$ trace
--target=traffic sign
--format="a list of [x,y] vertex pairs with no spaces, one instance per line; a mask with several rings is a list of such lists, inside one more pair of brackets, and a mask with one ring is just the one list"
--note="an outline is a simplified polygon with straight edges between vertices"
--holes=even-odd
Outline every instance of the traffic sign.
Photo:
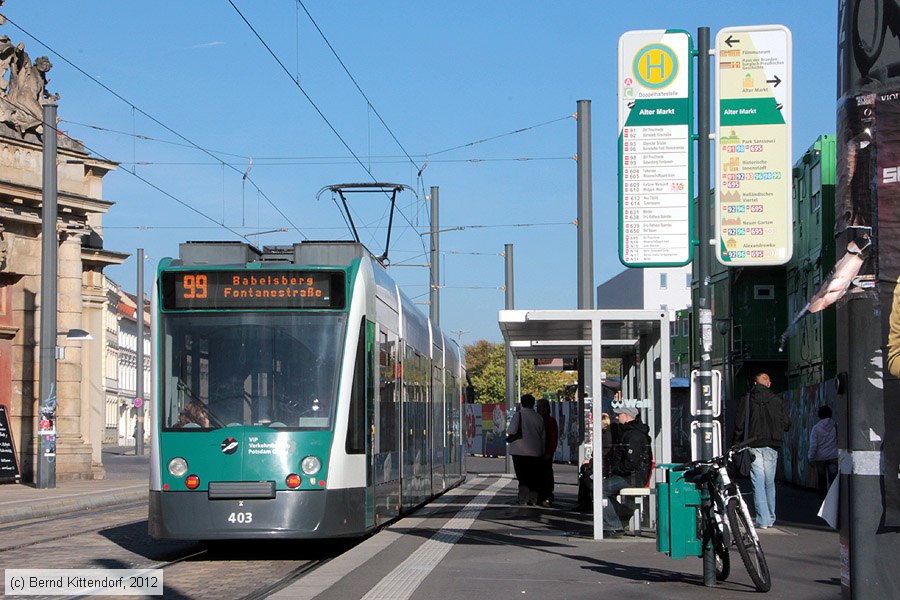
[[692,38],[687,32],[671,30],[626,31],[619,39],[618,100],[619,148],[619,257],[623,265],[638,267],[679,266],[691,262],[693,254],[691,236],[693,225],[693,146],[691,142],[693,119],[693,89]]
[[791,99],[792,83],[791,62],[792,40],[790,31],[782,25],[725,28],[718,32],[716,39],[715,85],[717,143],[715,157],[717,178],[716,187],[716,244],[718,261],[727,266],[755,266],[784,264],[790,260],[793,248],[793,217],[791,163]]
[[135,408],[139,408],[141,407],[143,403],[143,399],[140,397],[134,397],[133,400],[133,407]]

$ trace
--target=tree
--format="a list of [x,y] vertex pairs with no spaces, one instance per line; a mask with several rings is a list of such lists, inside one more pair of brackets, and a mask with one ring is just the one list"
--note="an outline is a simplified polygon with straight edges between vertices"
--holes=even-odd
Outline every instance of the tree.
[[470,378],[477,376],[481,376],[490,361],[492,355],[499,345],[502,349],[502,345],[493,344],[485,340],[480,340],[472,344],[464,347],[466,355],[466,365]]
[[[506,355],[504,345],[481,340],[465,347],[468,373],[475,391],[476,403],[504,403],[506,394]],[[535,371],[533,361],[520,360],[522,393],[530,393],[538,398],[548,395],[556,396],[560,390],[564,390],[567,384],[573,384],[577,378],[577,374],[570,372]]]

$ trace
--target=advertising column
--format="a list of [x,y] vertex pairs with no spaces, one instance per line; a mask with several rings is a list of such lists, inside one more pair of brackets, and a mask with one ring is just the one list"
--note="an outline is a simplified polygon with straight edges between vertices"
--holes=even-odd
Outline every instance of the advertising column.
[[842,597],[863,600],[900,597],[900,454],[900,221],[900,77],[894,68],[900,58],[896,15],[887,12],[892,3],[844,0],[838,3],[838,61],[837,180],[835,203],[836,265],[831,279],[832,290],[847,291],[835,304],[837,328],[838,412],[840,479],[840,544]]

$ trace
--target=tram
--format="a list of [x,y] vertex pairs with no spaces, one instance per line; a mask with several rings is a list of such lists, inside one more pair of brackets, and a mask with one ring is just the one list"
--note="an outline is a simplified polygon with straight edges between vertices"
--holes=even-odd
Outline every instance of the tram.
[[180,245],[179,258],[161,260],[153,293],[152,439],[149,530],[153,538],[197,540],[358,537],[461,483],[465,475],[461,415],[466,368],[459,346],[428,320],[400,290],[379,261],[357,242],[310,242],[261,250],[239,242],[191,242]]

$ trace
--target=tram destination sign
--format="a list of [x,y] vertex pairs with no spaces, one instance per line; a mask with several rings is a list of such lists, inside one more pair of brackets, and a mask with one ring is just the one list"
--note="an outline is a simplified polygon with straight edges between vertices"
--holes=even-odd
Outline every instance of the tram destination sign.
[[715,156],[716,172],[716,244],[718,261],[727,266],[749,266],[780,265],[790,260],[793,248],[793,212],[791,178],[792,38],[790,30],[780,25],[725,28],[718,32],[716,39],[716,124],[717,140]]
[[664,30],[628,31],[620,37],[618,50],[619,204],[619,257],[624,265],[633,267],[676,266],[687,264],[692,260],[693,191],[693,146],[691,140],[693,125],[693,44],[691,36],[686,31]]
[[223,309],[227,310],[282,309],[343,309],[345,305],[345,274],[341,271],[257,270],[178,270],[163,272],[161,278],[162,305],[165,310],[208,310]]

